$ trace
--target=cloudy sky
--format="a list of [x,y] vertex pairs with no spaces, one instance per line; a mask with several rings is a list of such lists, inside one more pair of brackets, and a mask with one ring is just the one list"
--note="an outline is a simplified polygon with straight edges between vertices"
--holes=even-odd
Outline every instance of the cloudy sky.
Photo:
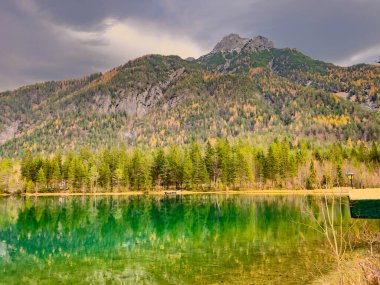
[[109,69],[141,55],[155,53],[197,57],[208,52],[225,35],[233,32],[245,37],[252,37],[259,34],[264,35],[274,41],[277,47],[293,47],[315,58],[343,65],[349,65],[362,62],[372,63],[380,57],[380,0],[200,0],[6,0],[0,2],[0,90],[5,90],[39,81],[73,78],[91,73]]

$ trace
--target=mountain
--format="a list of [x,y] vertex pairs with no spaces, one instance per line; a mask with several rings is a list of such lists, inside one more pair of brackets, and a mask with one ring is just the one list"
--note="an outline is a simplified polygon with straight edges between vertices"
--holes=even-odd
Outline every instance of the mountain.
[[0,156],[20,156],[26,148],[36,152],[50,153],[58,149],[76,149],[85,145],[95,148],[113,145],[121,142],[131,145],[157,146],[171,144],[185,144],[195,140],[205,141],[209,138],[229,138],[242,137],[263,138],[283,133],[293,138],[308,137],[321,141],[346,140],[380,140],[380,115],[378,110],[380,103],[380,67],[368,65],[341,67],[313,59],[294,49],[275,49],[273,42],[262,36],[249,39],[232,34],[223,38],[210,53],[197,59],[184,60],[177,56],[149,55],[130,61],[103,74],[99,73],[72,80],[44,82],[0,94]]
[[248,39],[242,39],[236,35],[232,34],[224,38],[215,48],[212,52],[198,59],[198,63],[202,65],[206,70],[223,74],[234,73],[246,74],[253,71],[256,72],[261,69],[269,69],[272,73],[285,78],[298,85],[326,91],[353,102],[358,102],[365,108],[372,110],[379,111],[380,103],[380,66],[361,64],[348,67],[342,67],[310,58],[295,49],[279,49],[275,48],[272,42],[261,36],[256,37],[248,41],[253,44],[244,44]]
[[229,34],[222,39],[214,48],[211,54],[220,53],[218,52],[226,53],[230,53],[235,51],[239,53],[244,52],[242,51],[249,52],[256,52],[268,49],[274,48],[273,42],[262,36],[257,36],[251,39],[247,38],[242,38],[237,34]]

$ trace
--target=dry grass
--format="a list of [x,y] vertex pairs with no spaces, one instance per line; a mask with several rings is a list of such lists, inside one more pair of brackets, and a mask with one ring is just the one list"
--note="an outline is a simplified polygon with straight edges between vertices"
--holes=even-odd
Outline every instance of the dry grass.
[[375,254],[371,256],[368,252],[362,251],[350,254],[350,256],[342,262],[341,266],[335,270],[331,271],[329,274],[325,275],[318,279],[313,283],[316,285],[333,285],[337,284],[354,285],[362,285],[367,284],[376,285],[380,284],[380,253]]
[[349,196],[351,200],[358,200],[375,199],[380,200],[380,188],[372,188],[370,189],[355,189],[349,190]]

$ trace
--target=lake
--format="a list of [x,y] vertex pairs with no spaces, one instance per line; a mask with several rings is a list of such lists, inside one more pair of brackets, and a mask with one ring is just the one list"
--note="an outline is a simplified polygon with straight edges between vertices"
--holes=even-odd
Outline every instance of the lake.
[[[333,268],[333,258],[323,235],[317,231],[317,225],[314,218],[321,219],[321,196],[279,196],[199,194],[169,197],[158,196],[50,197],[0,197],[0,284],[216,284],[307,284]],[[351,224],[347,199],[343,198],[341,207],[336,203],[334,210],[337,218],[342,214],[344,228]]]

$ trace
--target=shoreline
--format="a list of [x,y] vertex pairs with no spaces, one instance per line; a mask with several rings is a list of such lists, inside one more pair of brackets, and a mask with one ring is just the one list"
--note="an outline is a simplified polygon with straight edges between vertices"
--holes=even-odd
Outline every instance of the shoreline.
[[[32,193],[10,194],[4,193],[0,194],[0,197],[8,197],[12,196],[27,197],[50,197],[83,196],[136,196],[141,195],[158,196],[193,195],[211,194],[228,195],[330,195],[339,195],[348,196],[352,190],[346,187],[346,188],[321,189],[309,190],[281,190],[277,189],[273,190],[216,190],[208,191],[180,190],[165,190],[143,191],[134,191],[112,192],[73,192],[75,193],[67,192],[37,193]],[[367,192],[378,193],[380,194],[380,188],[366,188],[364,189],[354,189],[356,196],[361,195],[365,196]],[[166,194],[166,192],[174,192],[174,194]]]
[[[326,189],[304,190],[224,190],[204,191],[182,190],[184,191],[167,190],[145,191],[135,191],[113,192],[84,192],[86,193],[78,192],[73,193],[67,192],[43,193],[33,193],[11,194],[0,194],[0,197],[16,196],[25,197],[30,197],[67,196],[129,196],[146,195],[161,196],[168,195],[164,192],[175,192],[175,194],[170,194],[167,196],[184,195],[214,194],[225,195],[348,195],[349,193],[348,188],[336,189]],[[364,191],[372,188],[366,189],[360,189]],[[380,191],[380,188],[374,188],[377,189]]]

